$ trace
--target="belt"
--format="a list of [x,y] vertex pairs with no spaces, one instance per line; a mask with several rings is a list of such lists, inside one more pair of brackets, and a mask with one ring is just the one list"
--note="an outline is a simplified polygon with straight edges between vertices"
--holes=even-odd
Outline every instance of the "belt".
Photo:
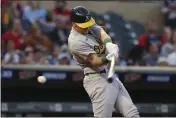
[[86,73],[83,75],[87,76],[91,74],[101,74],[106,73],[106,70],[105,69],[99,72]]

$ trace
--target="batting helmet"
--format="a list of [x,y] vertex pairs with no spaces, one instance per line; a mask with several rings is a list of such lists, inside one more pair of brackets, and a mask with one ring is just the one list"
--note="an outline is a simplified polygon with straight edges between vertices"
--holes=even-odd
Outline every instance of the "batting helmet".
[[89,11],[90,10],[88,10],[85,8],[81,6],[78,6],[76,7],[71,10],[70,19],[70,20],[80,27],[83,28],[87,28],[93,25],[94,23],[95,25],[95,21],[92,17]]

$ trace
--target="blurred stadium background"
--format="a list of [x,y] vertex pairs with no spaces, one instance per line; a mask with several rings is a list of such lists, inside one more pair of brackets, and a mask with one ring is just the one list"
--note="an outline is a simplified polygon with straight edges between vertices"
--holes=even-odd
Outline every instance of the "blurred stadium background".
[[[175,0],[156,0],[100,1],[66,1],[62,0],[52,1],[39,1],[1,0],[1,116],[45,116],[49,117],[70,116],[78,117],[93,116],[91,105],[87,94],[82,87],[82,80],[84,76],[82,72],[73,59],[68,51],[67,40],[71,26],[69,19],[70,9],[79,5],[84,6],[89,9],[99,25],[105,26],[106,30],[116,44],[120,45],[120,58],[116,67],[116,73],[127,88],[133,100],[137,106],[141,116],[160,116],[158,117],[176,116],[176,28],[176,4]],[[47,77],[47,83],[43,84],[38,83],[36,78],[41,75]],[[121,116],[118,112],[114,111],[113,116]]]

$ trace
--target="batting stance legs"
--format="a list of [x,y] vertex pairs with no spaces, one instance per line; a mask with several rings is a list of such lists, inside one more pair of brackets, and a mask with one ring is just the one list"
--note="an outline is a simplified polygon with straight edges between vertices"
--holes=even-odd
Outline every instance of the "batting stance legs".
[[106,79],[104,79],[108,77],[107,76],[106,74],[91,74],[87,76],[85,76],[84,81],[84,87],[88,94],[91,100],[94,114],[95,117],[112,117],[112,113],[114,108],[120,112],[125,117],[139,117],[139,115],[138,111],[136,107],[133,103],[127,91],[123,85],[117,77],[114,77],[117,79],[114,79],[113,83],[108,83]]

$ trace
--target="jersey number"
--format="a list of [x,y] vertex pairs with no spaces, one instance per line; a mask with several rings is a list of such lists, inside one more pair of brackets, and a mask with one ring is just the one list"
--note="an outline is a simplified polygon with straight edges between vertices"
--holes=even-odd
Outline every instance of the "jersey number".
[[105,48],[103,44],[98,46],[96,45],[94,46],[94,50],[97,54],[98,56],[102,56],[100,55],[105,54]]

